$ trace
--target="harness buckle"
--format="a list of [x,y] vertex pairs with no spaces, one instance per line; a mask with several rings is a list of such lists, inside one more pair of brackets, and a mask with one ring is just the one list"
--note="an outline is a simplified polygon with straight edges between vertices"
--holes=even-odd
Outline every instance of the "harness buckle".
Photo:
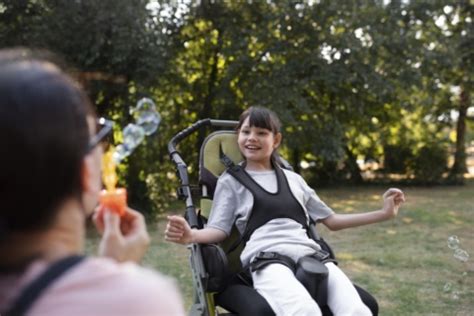
[[322,250],[318,250],[310,257],[313,257],[318,260],[318,261],[323,262],[328,259],[330,258],[330,253],[321,249]]
[[277,258],[277,253],[273,252],[259,252],[261,253],[257,254],[256,259],[272,259]]

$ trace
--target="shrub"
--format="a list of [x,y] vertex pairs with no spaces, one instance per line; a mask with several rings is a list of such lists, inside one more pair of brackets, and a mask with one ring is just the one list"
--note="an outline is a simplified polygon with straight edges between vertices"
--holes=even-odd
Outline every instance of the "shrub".
[[435,184],[440,183],[443,178],[443,174],[447,171],[448,155],[447,148],[443,144],[437,143],[428,143],[420,148],[410,163],[411,172],[414,176],[416,182],[423,184]]
[[383,164],[384,168],[384,172],[389,173],[394,173],[405,174],[409,168],[410,162],[414,157],[413,150],[412,146],[405,144],[398,144],[396,145],[385,145],[383,151],[384,149],[384,162]]

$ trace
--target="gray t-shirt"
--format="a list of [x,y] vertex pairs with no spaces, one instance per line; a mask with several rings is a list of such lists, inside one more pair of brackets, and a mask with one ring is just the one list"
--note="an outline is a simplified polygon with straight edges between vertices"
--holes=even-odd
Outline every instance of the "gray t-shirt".
[[[306,231],[300,223],[288,218],[278,218],[270,221],[256,230],[252,235],[241,255],[242,265],[247,265],[259,251],[276,252],[290,257],[296,261],[299,257],[308,255],[320,248],[315,241],[309,238]],[[241,234],[244,232],[253,204],[253,194],[226,171],[218,180],[214,196],[213,204],[207,226],[221,230],[229,236],[234,222]],[[291,191],[306,213],[315,221],[325,218],[334,213],[317,195],[314,190],[309,187],[301,176],[289,170],[283,170],[289,184]],[[268,171],[247,171],[252,178],[263,188],[272,194],[278,191],[275,170]]]

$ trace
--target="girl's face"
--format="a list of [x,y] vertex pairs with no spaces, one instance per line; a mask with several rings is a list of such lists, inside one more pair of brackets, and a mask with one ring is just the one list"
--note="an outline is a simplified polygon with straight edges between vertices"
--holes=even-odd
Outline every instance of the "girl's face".
[[271,156],[274,150],[279,146],[281,139],[281,133],[275,134],[270,130],[253,126],[249,126],[249,118],[246,118],[241,127],[238,134],[238,142],[239,148],[242,154],[246,159],[248,167],[254,167],[267,169],[271,169]]

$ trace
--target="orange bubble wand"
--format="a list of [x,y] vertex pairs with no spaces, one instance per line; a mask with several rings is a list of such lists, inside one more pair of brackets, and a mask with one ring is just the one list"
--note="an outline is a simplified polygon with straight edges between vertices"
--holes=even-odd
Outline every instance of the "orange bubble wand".
[[121,216],[125,214],[125,212],[127,205],[127,192],[125,188],[116,188],[117,180],[116,168],[116,164],[113,158],[114,150],[113,146],[103,155],[102,162],[102,178],[105,188],[105,189],[100,192],[99,201],[101,205],[107,209],[116,213]]

